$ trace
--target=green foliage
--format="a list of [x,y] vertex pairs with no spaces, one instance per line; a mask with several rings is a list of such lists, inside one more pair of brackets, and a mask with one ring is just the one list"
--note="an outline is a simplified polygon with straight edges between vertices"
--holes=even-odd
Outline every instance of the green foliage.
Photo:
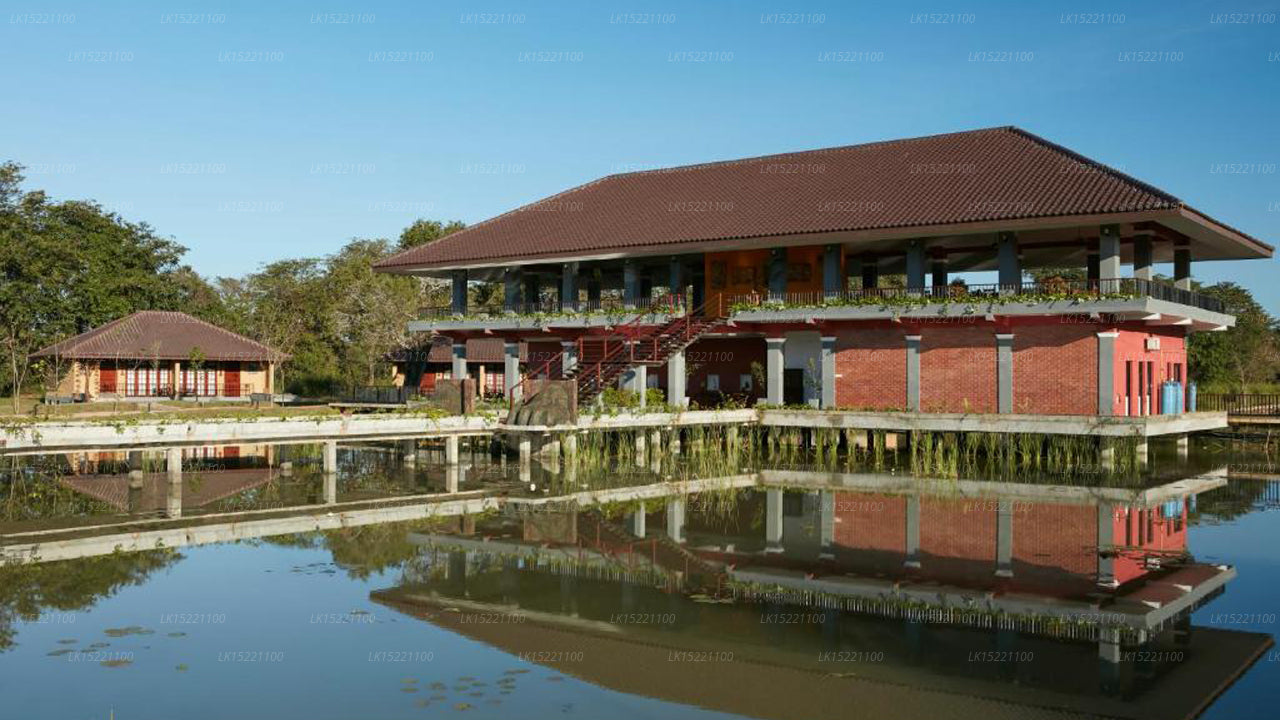
[[1280,325],[1252,296],[1248,290],[1232,282],[1224,282],[1198,289],[1201,293],[1223,300],[1228,312],[1236,317],[1236,325],[1224,331],[1191,334],[1188,348],[1191,377],[1205,389],[1223,391],[1246,392],[1276,381],[1280,370]]
[[402,232],[396,246],[396,251],[401,251],[432,242],[450,234],[465,228],[465,224],[460,221],[450,221],[446,223],[435,220],[429,220],[419,218]]

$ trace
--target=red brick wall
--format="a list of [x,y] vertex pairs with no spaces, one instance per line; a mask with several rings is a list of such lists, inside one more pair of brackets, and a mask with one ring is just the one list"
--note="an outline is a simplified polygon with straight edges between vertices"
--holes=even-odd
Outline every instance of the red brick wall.
[[1016,584],[1039,586],[1051,585],[1069,593],[1089,592],[1094,586],[1097,568],[1097,508],[1091,505],[1067,505],[1031,503],[1011,501],[1013,538],[1012,547],[1014,580]]
[[996,547],[996,514],[994,504],[947,498],[923,498],[921,502],[920,523],[920,550],[922,569],[929,577],[959,582],[970,580],[986,583],[995,571]]
[[836,401],[838,406],[853,409],[905,409],[907,404],[906,393],[906,347],[905,334],[901,328],[879,329],[842,330],[836,334]]
[[991,327],[955,326],[926,326],[922,331],[920,366],[921,374],[920,407],[924,412],[968,412],[997,413],[997,356],[995,332]]
[[[721,393],[739,396],[740,375],[752,375],[752,363],[758,363],[762,373],[766,363],[764,338],[712,338],[699,340],[686,349],[687,393],[690,399],[702,406],[709,406],[713,400],[713,396],[705,391],[707,374],[719,374]],[[766,389],[753,375],[753,388],[746,398],[750,402],[765,396]],[[665,387],[665,370],[651,370],[649,372],[662,372],[661,386]]]
[[1013,330],[1013,411],[1047,414],[1097,415],[1097,332],[1103,328],[1098,325],[1053,322],[1041,325],[1018,325]]

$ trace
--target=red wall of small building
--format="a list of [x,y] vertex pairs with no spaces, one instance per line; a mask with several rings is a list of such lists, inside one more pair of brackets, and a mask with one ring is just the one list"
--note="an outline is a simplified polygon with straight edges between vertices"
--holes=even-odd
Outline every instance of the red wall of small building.
[[1097,324],[1064,322],[1060,319],[1038,324],[1019,324],[1009,329],[1013,334],[1013,412],[1020,413],[1083,415],[1097,414],[1097,378],[1098,354],[1096,333],[1106,328]]

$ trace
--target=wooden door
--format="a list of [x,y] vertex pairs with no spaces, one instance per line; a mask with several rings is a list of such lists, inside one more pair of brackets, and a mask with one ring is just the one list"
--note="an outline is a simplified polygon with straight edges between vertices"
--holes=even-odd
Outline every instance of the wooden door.
[[99,393],[117,393],[117,369],[113,366],[101,365],[99,379]]
[[224,375],[224,395],[228,397],[238,397],[241,395],[240,366],[238,362],[233,362],[225,364]]

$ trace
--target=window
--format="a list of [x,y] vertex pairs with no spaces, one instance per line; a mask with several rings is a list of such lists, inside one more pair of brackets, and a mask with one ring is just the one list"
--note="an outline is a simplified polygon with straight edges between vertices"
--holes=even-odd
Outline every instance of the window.
[[706,377],[706,390],[709,392],[720,392],[720,379],[718,374],[708,374]]
[[751,374],[741,374],[739,381],[739,390],[745,392],[749,392],[753,390],[753,378]]

